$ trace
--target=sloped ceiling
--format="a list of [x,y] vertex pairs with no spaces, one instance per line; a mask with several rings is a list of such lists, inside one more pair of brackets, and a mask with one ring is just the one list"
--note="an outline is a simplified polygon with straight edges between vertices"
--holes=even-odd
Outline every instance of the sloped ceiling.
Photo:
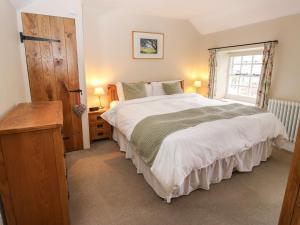
[[[29,5],[35,1],[37,0],[9,0],[16,9],[20,9]],[[42,1],[44,0],[40,0]]]
[[[255,23],[273,19],[289,15],[300,13],[300,0],[82,0],[84,6],[96,8],[102,11],[107,11],[117,9],[122,9],[129,12],[147,15],[189,20],[201,34],[207,34],[234,28]],[[50,0],[10,0],[16,8],[26,7],[35,1],[52,1]]]
[[83,5],[101,10],[109,10],[119,8],[141,14],[189,20],[201,34],[207,34],[234,28],[255,23],[273,19],[289,15],[300,13],[300,0],[83,0]]

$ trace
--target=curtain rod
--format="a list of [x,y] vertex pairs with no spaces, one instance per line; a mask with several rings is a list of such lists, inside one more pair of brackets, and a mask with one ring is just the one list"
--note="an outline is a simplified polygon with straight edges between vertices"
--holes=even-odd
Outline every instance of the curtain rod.
[[268,43],[273,43],[271,42],[276,43],[278,43],[278,40],[274,40],[270,41],[260,42],[245,44],[236,45],[228,46],[221,47],[211,48],[207,49],[210,50],[215,50],[228,48],[239,47],[253,45],[263,44]]

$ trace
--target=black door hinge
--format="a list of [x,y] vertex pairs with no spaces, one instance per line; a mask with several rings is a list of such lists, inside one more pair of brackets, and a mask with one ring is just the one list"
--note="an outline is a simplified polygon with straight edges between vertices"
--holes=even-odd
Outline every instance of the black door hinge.
[[54,42],[60,42],[60,40],[53,39],[47,38],[37,37],[24,35],[21,31],[20,34],[20,39],[22,44],[25,40],[38,41]]

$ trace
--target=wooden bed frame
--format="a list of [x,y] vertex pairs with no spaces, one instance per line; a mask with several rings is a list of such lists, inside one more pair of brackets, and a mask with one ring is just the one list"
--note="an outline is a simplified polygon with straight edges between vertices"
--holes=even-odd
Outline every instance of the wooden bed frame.
[[[120,100],[118,98],[116,84],[108,84],[108,89],[107,96],[108,104],[109,106],[112,101],[115,101]],[[181,80],[179,81],[182,88],[184,91],[184,80]],[[149,84],[150,83],[152,82],[145,82]]]

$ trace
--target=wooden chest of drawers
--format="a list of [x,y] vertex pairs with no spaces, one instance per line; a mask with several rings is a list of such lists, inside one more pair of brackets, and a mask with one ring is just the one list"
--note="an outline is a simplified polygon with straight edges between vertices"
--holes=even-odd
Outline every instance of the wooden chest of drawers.
[[18,105],[4,116],[0,121],[0,195],[4,208],[4,217],[8,225],[69,225],[69,217],[67,183],[65,173],[64,147],[61,132],[63,124],[63,110],[61,101],[48,101],[50,102],[30,103],[23,103]]
[[110,124],[108,124],[103,118],[102,120],[101,114],[105,112],[107,110],[98,110],[100,111],[90,112],[89,113],[89,122],[90,136],[90,140],[91,142],[96,140],[107,139],[111,139],[112,136],[112,132]]

